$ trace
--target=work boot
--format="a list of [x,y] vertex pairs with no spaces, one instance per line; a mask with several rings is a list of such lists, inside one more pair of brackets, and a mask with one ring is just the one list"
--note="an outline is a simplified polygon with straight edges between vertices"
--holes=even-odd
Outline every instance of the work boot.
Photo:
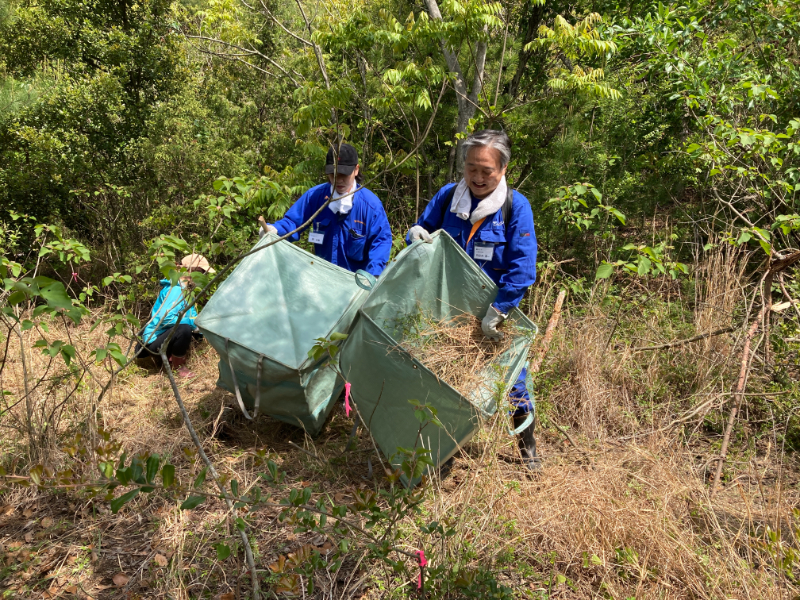
[[194,374],[185,366],[186,360],[186,356],[177,356],[173,355],[168,358],[169,362],[174,372],[177,368],[177,373],[179,377],[186,378],[192,377]]
[[[535,422],[532,422],[527,428],[517,435],[518,445],[524,462],[527,468],[531,471],[536,471],[541,469],[541,459],[537,456],[536,443],[534,435],[534,428]],[[513,418],[514,429],[518,428],[526,419],[528,415],[515,415]]]

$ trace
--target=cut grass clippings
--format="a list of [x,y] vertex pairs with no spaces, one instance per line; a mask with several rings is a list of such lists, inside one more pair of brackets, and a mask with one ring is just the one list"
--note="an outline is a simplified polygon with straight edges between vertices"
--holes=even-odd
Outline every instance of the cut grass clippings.
[[400,346],[426,367],[439,379],[467,398],[473,395],[481,396],[495,392],[497,373],[492,370],[502,355],[509,350],[514,340],[520,333],[512,326],[502,328],[503,336],[499,342],[490,341],[483,334],[480,320],[473,315],[465,313],[439,321],[420,312],[408,321],[404,329],[404,334]]

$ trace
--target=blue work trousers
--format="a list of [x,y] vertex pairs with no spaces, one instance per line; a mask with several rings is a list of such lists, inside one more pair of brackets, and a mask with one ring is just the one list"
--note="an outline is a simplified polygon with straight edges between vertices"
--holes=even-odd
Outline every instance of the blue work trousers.
[[512,414],[516,417],[525,415],[534,410],[534,403],[527,389],[526,382],[527,372],[527,368],[523,368],[517,380],[509,392],[509,397],[511,404],[515,409]]

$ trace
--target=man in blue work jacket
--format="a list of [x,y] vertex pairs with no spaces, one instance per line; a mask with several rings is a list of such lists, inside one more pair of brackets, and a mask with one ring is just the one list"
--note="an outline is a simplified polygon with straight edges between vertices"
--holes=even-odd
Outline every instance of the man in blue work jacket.
[[360,185],[364,181],[360,171],[357,152],[353,146],[342,143],[335,154],[333,146],[327,153],[325,171],[329,181],[312,188],[301,196],[278,222],[266,225],[268,230],[281,236],[293,231],[312,217],[327,201],[332,200],[314,219],[311,225],[287,238],[291,241],[297,241],[307,229],[309,242],[314,243],[315,255],[350,271],[364,270],[376,277],[382,273],[389,259],[392,242],[391,230],[383,205],[374,193]]
[[[463,144],[465,162],[463,179],[457,184],[449,184],[440,189],[427,206],[418,222],[410,229],[406,238],[407,244],[419,240],[431,242],[430,232],[443,229],[470,255],[499,288],[498,294],[482,321],[482,330],[486,337],[498,342],[502,334],[497,329],[512,308],[519,304],[525,292],[535,282],[537,245],[530,203],[524,196],[508,187],[505,178],[506,169],[510,159],[510,140],[504,131],[482,130],[468,137]],[[510,393],[511,403],[516,407],[512,417],[516,428],[522,425],[533,408],[525,382],[527,373],[524,368]],[[520,450],[528,468],[532,470],[539,468],[533,422],[517,436]]]

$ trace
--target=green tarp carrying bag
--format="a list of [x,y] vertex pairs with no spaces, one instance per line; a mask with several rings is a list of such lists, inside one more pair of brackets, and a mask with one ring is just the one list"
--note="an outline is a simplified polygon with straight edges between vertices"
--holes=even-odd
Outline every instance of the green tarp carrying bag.
[[[315,256],[286,241],[281,241],[244,259],[212,296],[196,320],[197,325],[220,356],[218,385],[235,395],[242,411],[249,419],[261,412],[283,421],[302,427],[313,436],[319,432],[344,385],[342,380],[323,358],[316,361],[307,356],[318,338],[329,338],[333,332],[347,333],[358,308],[368,293],[357,284],[356,275]],[[277,237],[269,233],[256,246],[262,246]]]
[[[351,395],[365,424],[384,454],[397,466],[403,459],[396,455],[398,447],[409,449],[422,446],[430,450],[432,460],[438,466],[449,458],[475,434],[482,420],[509,406],[507,392],[525,365],[536,327],[521,311],[515,308],[510,313],[504,329],[514,332],[513,342],[494,364],[487,366],[480,376],[491,384],[479,386],[470,397],[465,397],[437,377],[402,347],[403,323],[415,315],[424,314],[439,322],[467,312],[481,319],[498,293],[496,285],[446,232],[438,231],[432,235],[433,243],[416,242],[399,254],[381,276],[360,309],[340,352],[340,369],[351,386]],[[410,399],[435,406],[444,428],[429,424],[419,433],[420,426]]]

